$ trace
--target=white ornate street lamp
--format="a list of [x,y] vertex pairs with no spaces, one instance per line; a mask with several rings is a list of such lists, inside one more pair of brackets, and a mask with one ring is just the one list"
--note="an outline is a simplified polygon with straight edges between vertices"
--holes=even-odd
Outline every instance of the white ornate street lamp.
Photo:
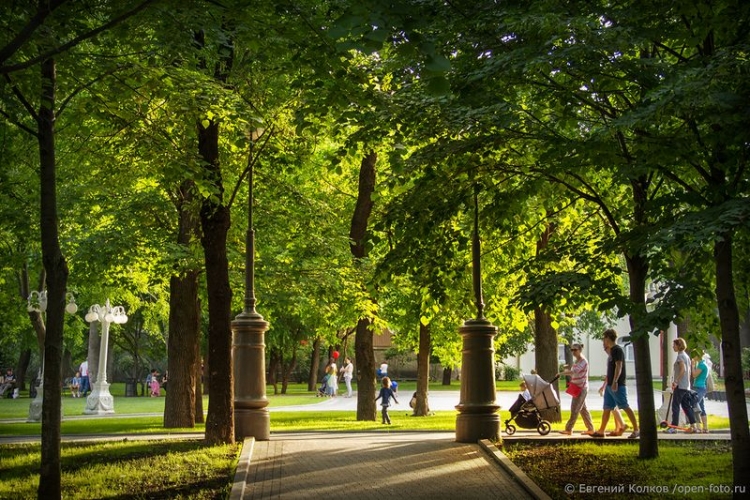
[[[41,361],[40,380],[36,395],[30,404],[27,422],[37,422],[41,421],[43,402],[44,359],[44,354],[42,351]],[[37,312],[41,314],[46,311],[48,303],[47,290],[40,291],[32,291],[27,298],[27,309],[29,313]],[[65,311],[70,314],[75,314],[78,310],[73,293],[67,291],[66,296],[68,303],[65,308]]]
[[102,328],[100,347],[100,353],[98,365],[97,378],[92,391],[87,398],[86,407],[83,414],[115,414],[113,398],[109,390],[109,384],[106,379],[106,373],[109,327],[110,323],[122,324],[126,323],[128,318],[123,307],[119,306],[112,307],[108,298],[104,307],[97,304],[91,306],[85,317],[86,321],[90,323],[97,321],[101,322]]

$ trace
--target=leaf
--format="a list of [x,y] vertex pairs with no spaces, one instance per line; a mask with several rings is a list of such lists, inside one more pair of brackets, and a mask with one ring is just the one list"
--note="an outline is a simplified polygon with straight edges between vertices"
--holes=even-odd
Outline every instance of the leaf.
[[441,96],[446,95],[450,93],[450,85],[448,81],[445,77],[441,76],[434,76],[429,78],[427,82],[427,90],[431,95],[436,96]]
[[427,57],[425,64],[425,68],[430,71],[436,73],[442,73],[450,71],[451,67],[450,61],[445,57],[439,54],[432,54]]

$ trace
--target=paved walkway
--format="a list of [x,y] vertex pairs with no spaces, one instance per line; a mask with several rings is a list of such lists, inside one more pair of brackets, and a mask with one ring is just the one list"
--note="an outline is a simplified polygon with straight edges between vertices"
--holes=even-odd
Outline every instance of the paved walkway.
[[251,499],[347,499],[380,500],[384,498],[433,499],[501,499],[549,498],[521,472],[506,469],[500,462],[506,461],[505,467],[513,465],[489,443],[465,444],[455,442],[455,432],[396,432],[391,433],[318,433],[273,435],[269,441],[258,442],[246,441],[243,451],[244,458],[240,464],[230,500]]
[[[320,399],[318,404],[284,407],[270,407],[271,412],[276,411],[351,411],[356,410],[356,395],[352,398],[347,398],[342,396]],[[454,410],[460,399],[459,384],[455,382],[457,390],[443,391],[432,391],[429,395],[429,403],[431,411],[446,410]],[[519,392],[507,391],[499,391],[497,395],[497,402],[501,407],[501,419],[509,418],[507,410],[516,400]],[[707,413],[716,416],[729,417],[727,402],[706,400],[705,404]],[[603,405],[603,399],[597,392],[599,382],[595,382],[587,396],[587,407],[592,410],[601,410]],[[408,406],[408,402],[411,397],[411,393],[407,394],[403,391],[398,395],[400,403],[393,408],[394,414],[402,410],[411,411]],[[638,411],[638,403],[634,381],[628,382],[629,403],[634,410]],[[571,397],[562,390],[560,396],[562,409],[570,409]],[[654,398],[655,409],[659,409],[663,404],[661,391],[654,391]],[[750,415],[750,399],[747,406]]]

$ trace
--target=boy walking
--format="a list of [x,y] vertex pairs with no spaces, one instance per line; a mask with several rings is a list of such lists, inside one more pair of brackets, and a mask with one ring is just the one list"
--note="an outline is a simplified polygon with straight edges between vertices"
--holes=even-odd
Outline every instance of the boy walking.
[[378,396],[375,400],[377,403],[378,399],[382,399],[381,403],[382,415],[382,424],[386,424],[390,425],[391,421],[388,412],[388,408],[390,404],[390,400],[392,397],[396,404],[399,404],[391,387],[391,380],[387,377],[383,377],[382,382],[382,388],[381,388]]

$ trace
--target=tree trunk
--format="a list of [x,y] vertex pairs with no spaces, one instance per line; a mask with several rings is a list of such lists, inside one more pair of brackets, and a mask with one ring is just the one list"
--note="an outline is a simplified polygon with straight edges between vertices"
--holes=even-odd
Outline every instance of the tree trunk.
[[75,373],[75,370],[72,365],[72,355],[69,349],[65,348],[64,349],[62,362],[61,369],[61,376],[63,380],[68,377],[72,377]]
[[278,395],[277,376],[278,370],[281,363],[281,358],[282,356],[278,349],[275,348],[270,350],[269,357],[269,364],[267,369],[268,377],[267,384],[272,385],[274,390],[274,395]]
[[[743,492],[750,492],[750,436],[741,362],[741,351],[738,307],[734,289],[732,257],[733,234],[728,232],[721,235],[714,245],[714,257],[716,273],[716,292],[722,338],[722,347],[727,401],[729,412],[733,462],[733,480],[735,488],[742,487]],[[735,494],[735,499],[743,496]]]
[[[195,362],[193,370],[196,381],[195,400],[195,414],[194,418],[196,423],[204,423],[203,396],[203,371],[204,373],[203,361],[200,355],[201,346],[199,341],[194,347],[195,353]],[[200,311],[200,300],[199,302],[198,310]]]
[[26,390],[25,382],[26,378],[26,374],[30,363],[31,355],[31,349],[23,349],[19,357],[18,363],[15,371],[17,379],[17,386],[20,391]]
[[[635,370],[639,425],[641,434],[639,442],[639,457],[643,459],[658,458],[658,445],[653,390],[652,369],[650,353],[649,332],[632,338],[635,361]],[[639,331],[638,325],[641,321],[640,317],[646,314],[646,282],[649,266],[646,258],[636,253],[624,251],[630,286],[629,292],[632,309],[630,316],[631,331]],[[649,182],[648,178],[641,177],[631,180],[631,184],[633,200],[633,218],[636,227],[645,228],[649,226],[646,209]]]
[[287,394],[287,390],[289,382],[289,378],[296,367],[297,361],[297,350],[295,346],[292,353],[292,357],[288,364],[283,364],[282,375],[282,385],[281,394]]
[[200,330],[198,304],[198,272],[193,269],[179,276],[172,276],[170,280],[170,307],[168,349],[168,380],[169,388],[166,394],[164,413],[164,428],[192,428],[195,424],[196,389],[199,384],[195,368],[197,360]]
[[55,147],[56,65],[52,58],[41,63],[41,82],[42,90],[41,103],[38,115],[38,139],[40,152],[41,208],[41,228],[42,258],[46,274],[48,298],[44,353],[44,387],[42,413],[42,432],[40,477],[38,495],[40,499],[61,499],[61,381],[60,377],[62,356],[66,288],[69,270],[60,247],[58,229],[59,225],[56,196],[56,166]]
[[[534,311],[534,320],[535,326],[534,330],[535,344],[535,362],[537,373],[544,380],[551,383],[555,391],[559,394],[558,381],[551,382],[559,373],[558,358],[558,346],[557,333],[551,325],[551,317],[547,312],[537,307]],[[561,408],[558,406],[539,410],[542,418],[551,422],[561,422]]]
[[[198,270],[189,269],[170,277],[170,314],[169,318],[168,357],[169,389],[166,395],[164,415],[164,427],[169,428],[192,428],[195,424],[197,386],[201,384],[195,369],[199,361],[200,325]],[[199,236],[200,221],[197,213],[193,211],[194,185],[193,181],[186,180],[181,183],[177,194],[178,225],[177,244],[187,249]]]
[[[535,367],[539,376],[546,381],[551,383],[555,391],[559,394],[559,386],[557,381],[552,382],[553,378],[559,373],[558,350],[558,339],[556,330],[552,327],[550,313],[538,307],[534,309]],[[536,255],[538,256],[547,248],[550,238],[554,231],[554,225],[548,224],[536,244]],[[561,410],[559,406],[540,410],[542,417],[551,422],[561,422]]]
[[88,354],[88,370],[90,385],[90,387],[93,387],[93,383],[96,382],[98,373],[98,364],[100,352],[100,343],[101,341],[99,336],[98,327],[99,323],[96,321],[89,323]]
[[452,370],[450,367],[446,367],[443,369],[442,380],[442,385],[445,386],[451,386]]
[[319,337],[316,337],[313,342],[313,347],[311,355],[310,371],[308,379],[308,391],[317,391],[318,373],[319,367],[320,345],[321,341]]
[[[641,435],[639,442],[639,458],[658,458],[658,445],[655,409],[653,395],[652,373],[649,333],[632,338],[635,360],[636,389],[638,404],[638,416]],[[645,258],[625,255],[630,286],[630,301],[634,306],[634,310],[645,314],[646,310],[645,297],[645,284],[648,271],[648,264]],[[631,330],[636,331],[636,326],[639,319],[639,313],[630,315],[630,322]]]
[[414,416],[429,416],[428,392],[429,386],[429,366],[431,347],[431,334],[429,326],[420,321],[419,326],[419,350],[417,356],[417,373],[416,404],[413,413]]
[[198,123],[199,154],[205,162],[206,178],[212,184],[214,191],[212,196],[203,199],[200,213],[203,232],[201,240],[204,251],[209,316],[208,341],[208,371],[210,380],[209,395],[209,407],[205,430],[206,441],[211,444],[234,444],[233,393],[232,375],[233,371],[231,317],[231,305],[232,293],[229,281],[227,250],[227,235],[230,225],[230,217],[229,208],[223,204],[223,182],[219,164],[219,126],[212,120],[207,128]]
[[[360,318],[357,324],[355,342],[355,354],[357,370],[357,420],[375,420],[376,416],[375,389],[376,385],[375,372],[375,363],[373,347],[373,333],[370,327],[372,321],[368,318]],[[369,218],[373,206],[372,195],[375,189],[377,156],[376,152],[371,152],[361,161],[358,185],[358,195],[354,213],[352,217],[350,232],[350,248],[353,256],[357,261],[367,256],[366,239]]]
[[375,402],[376,394],[376,387],[375,364],[373,345],[373,332],[371,328],[371,320],[367,318],[361,318],[357,324],[355,342],[355,352],[357,371],[357,421],[375,421],[376,417],[377,406]]

